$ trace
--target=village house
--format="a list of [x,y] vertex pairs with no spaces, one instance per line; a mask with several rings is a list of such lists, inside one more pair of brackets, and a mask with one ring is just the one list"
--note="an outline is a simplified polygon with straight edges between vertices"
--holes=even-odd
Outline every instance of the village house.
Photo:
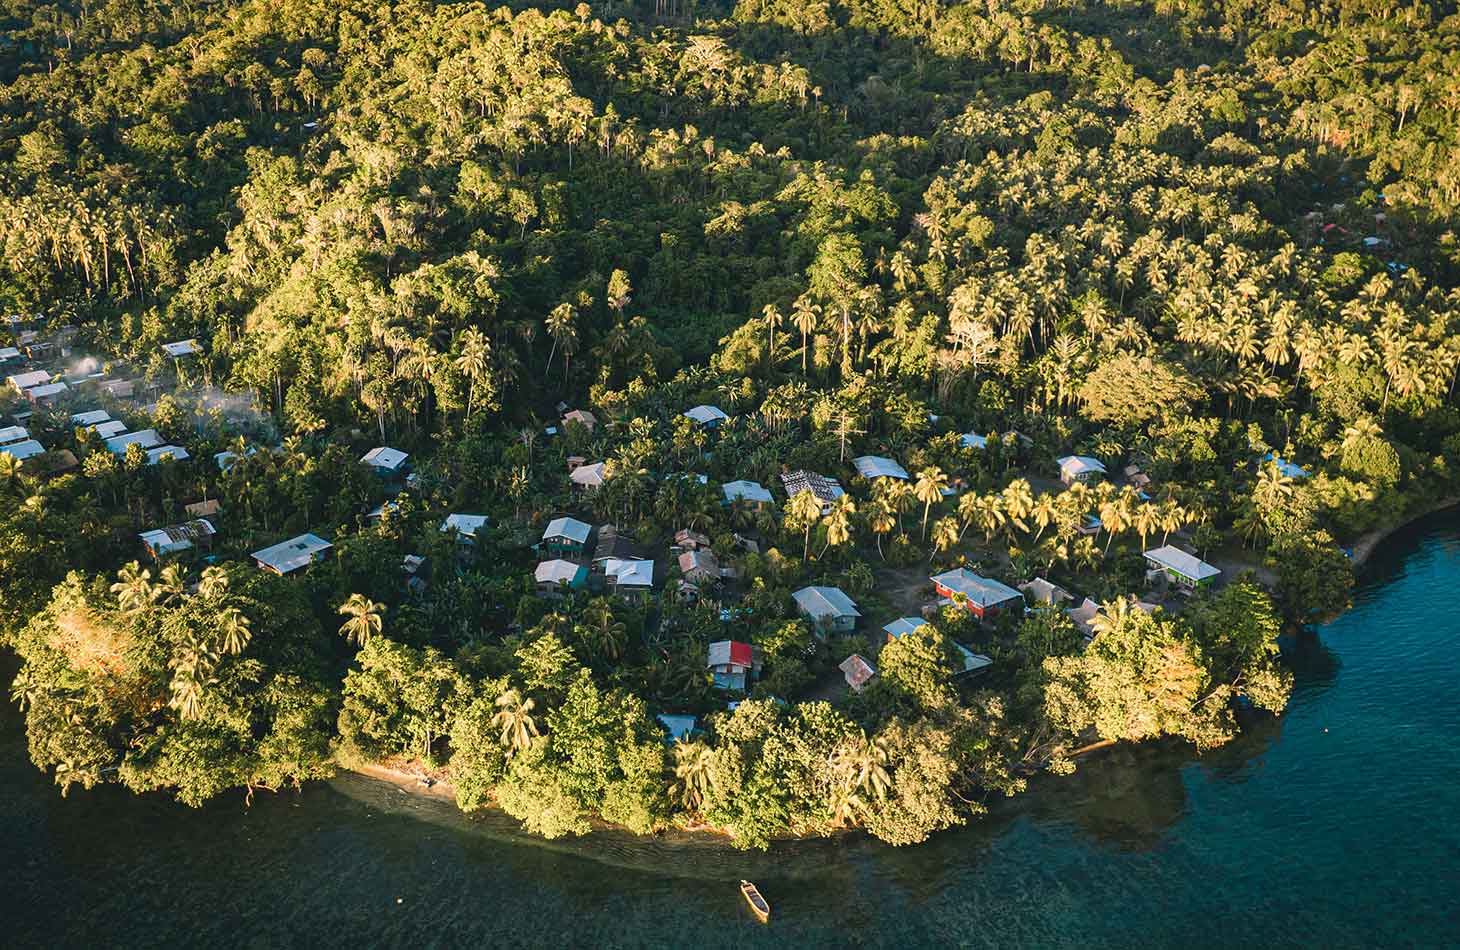
[[22,396],[31,388],[49,383],[52,377],[49,372],[41,370],[35,370],[8,376],[7,384]]
[[1103,477],[1106,473],[1105,465],[1097,459],[1086,456],[1065,456],[1057,460],[1060,472],[1060,480],[1068,487],[1076,482],[1089,483]]
[[793,593],[793,597],[800,613],[810,620],[817,635],[823,638],[829,632],[849,632],[855,629],[856,624],[861,615],[852,599],[838,588],[826,586],[809,586]]
[[34,477],[47,479],[57,477],[76,470],[79,466],[79,462],[74,453],[66,449],[48,451],[25,460],[25,470]]
[[487,524],[488,518],[484,515],[457,513],[450,513],[443,522],[440,530],[444,533],[455,532],[458,543],[469,546],[474,545],[477,537],[477,532]]
[[1144,489],[1149,487],[1151,483],[1150,477],[1136,464],[1129,464],[1124,468],[1123,472],[1125,479],[1129,484],[1138,489]]
[[869,482],[879,478],[892,478],[905,481],[910,480],[909,473],[898,463],[890,458],[869,455],[855,458],[853,464],[857,472]]
[[125,456],[129,447],[134,444],[145,450],[163,445],[164,441],[154,429],[147,429],[137,432],[124,434],[107,438],[105,444],[108,450],[117,456]]
[[711,543],[708,535],[686,528],[676,532],[674,539],[674,546],[680,550],[685,551],[697,550],[710,547]]
[[759,511],[769,509],[773,504],[773,498],[769,491],[757,482],[746,480],[738,480],[723,484],[722,490],[726,504],[733,505],[738,501],[746,504],[754,510]]
[[218,514],[221,510],[221,502],[217,499],[208,499],[186,505],[183,511],[191,518],[208,518]]
[[90,428],[98,437],[104,441],[127,432],[128,424],[119,420],[109,420],[104,422],[94,424]]
[[592,529],[590,525],[570,517],[560,517],[548,522],[538,546],[540,553],[545,553],[555,557],[583,555]]
[[986,449],[988,440],[987,437],[973,432],[962,434],[961,441],[962,445],[966,448],[981,450]]
[[151,557],[157,560],[189,550],[210,548],[216,530],[213,524],[205,519],[196,519],[185,523],[145,532],[139,536]]
[[709,643],[707,658],[707,668],[711,672],[715,687],[720,689],[745,690],[748,677],[758,676],[762,667],[760,650],[747,643],[729,640],[722,640]]
[[0,445],[5,445],[27,440],[29,437],[29,433],[27,429],[18,425],[11,425],[13,426],[0,427]]
[[598,462],[591,464],[581,464],[570,468],[569,478],[575,487],[583,489],[594,489],[602,486],[608,477],[606,462]]
[[18,461],[22,461],[36,457],[42,454],[46,451],[44,447],[39,441],[31,439],[25,440],[4,445],[0,445],[0,454],[10,455]]
[[161,347],[166,355],[174,359],[180,359],[202,354],[202,347],[196,339],[187,339],[163,344]]
[[72,414],[71,419],[73,426],[88,428],[111,420],[108,412],[104,410],[93,410]]
[[[990,657],[975,653],[955,641],[949,641],[957,652],[960,666],[954,672],[955,676],[965,675],[991,666],[993,662]],[[903,617],[884,626],[883,630],[887,633],[887,642],[891,642],[917,630],[930,622],[921,617]]]
[[794,497],[801,492],[810,491],[822,504],[822,515],[828,514],[835,499],[846,493],[837,480],[805,470],[784,473],[780,476],[788,497]]
[[666,742],[672,744],[678,741],[688,741],[697,730],[697,718],[692,715],[660,713],[656,718],[667,732]]
[[361,458],[361,462],[372,469],[377,476],[388,478],[394,478],[407,471],[409,455],[402,451],[391,447],[381,446],[372,449]]
[[1168,545],[1145,552],[1144,556],[1153,572],[1158,571],[1170,578],[1183,588],[1192,589],[1210,584],[1221,573],[1219,569],[1189,553],[1173,546]]
[[853,692],[860,692],[876,674],[876,669],[868,661],[858,654],[852,654],[842,661],[837,667],[843,672],[845,681]]
[[1037,577],[1019,586],[1019,589],[1027,596],[1031,604],[1043,604],[1058,606],[1073,599],[1073,595],[1061,587],[1041,577]]
[[707,428],[718,428],[720,424],[729,418],[728,414],[716,406],[708,405],[697,405],[682,414],[694,422]]
[[181,461],[189,459],[190,455],[184,447],[168,444],[146,449],[147,465],[156,465],[164,461]]
[[594,564],[601,571],[606,591],[628,601],[642,601],[653,593],[654,561],[643,559],[626,559],[611,557]]
[[539,564],[535,570],[534,577],[537,589],[540,594],[556,597],[561,595],[567,590],[580,590],[586,586],[588,575],[588,568],[583,565],[561,559],[552,559]]
[[311,533],[307,533],[253,553],[252,557],[260,568],[285,576],[310,566],[328,556],[333,547],[331,543]]
[[723,576],[717,559],[714,553],[707,549],[696,549],[682,552],[678,556],[677,562],[684,579],[698,588],[718,583]]
[[20,350],[16,347],[0,347],[0,365],[20,360],[21,355]]
[[[1094,638],[1095,632],[1094,628],[1097,617],[1104,612],[1104,606],[1099,604],[1087,597],[1082,602],[1079,607],[1067,608],[1065,612],[1082,636],[1088,641]],[[1131,599],[1133,608],[1149,615],[1153,614],[1158,609],[1156,605]]]
[[591,434],[596,429],[597,423],[596,417],[589,411],[576,409],[567,412],[562,416],[561,421],[564,429],[568,430],[572,425],[578,425]]
[[30,388],[25,392],[26,398],[35,406],[54,405],[64,398],[69,391],[69,387],[63,382],[56,382]]
[[1003,611],[1017,606],[1022,609],[1024,601],[1022,593],[996,580],[986,578],[961,567],[930,578],[937,593],[955,603],[961,602],[968,611],[980,619],[988,619]]
[[1288,478],[1296,480],[1303,480],[1310,477],[1310,471],[1269,451],[1261,460],[1263,465],[1271,463],[1275,464],[1280,474]]
[[633,541],[631,537],[619,533],[615,525],[609,524],[601,527],[595,541],[593,559],[596,563],[612,558],[627,560],[642,560],[645,556],[643,549]]

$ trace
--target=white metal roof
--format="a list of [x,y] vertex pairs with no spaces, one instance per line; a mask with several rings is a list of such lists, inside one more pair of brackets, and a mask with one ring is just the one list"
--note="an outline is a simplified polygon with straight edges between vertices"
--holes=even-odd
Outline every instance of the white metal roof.
[[114,436],[106,439],[105,444],[109,451],[119,455],[125,455],[127,448],[133,444],[137,444],[144,449],[155,447],[163,444],[163,440],[154,429],[147,429],[137,432]]
[[65,382],[55,382],[31,387],[24,392],[30,399],[41,399],[68,391],[69,388]]
[[553,559],[539,564],[535,570],[534,576],[537,583],[573,583],[580,573],[586,571],[586,567],[561,559]]
[[1144,557],[1152,563],[1195,581],[1199,581],[1219,575],[1222,571],[1191,554],[1173,546],[1168,545],[1145,552]]
[[968,448],[981,449],[985,449],[988,441],[986,436],[981,435],[971,432],[962,435],[962,445]]
[[27,440],[19,442],[0,446],[0,453],[8,454],[19,460],[24,460],[42,454],[46,451],[43,445],[35,440]]
[[788,496],[794,496],[803,491],[810,491],[821,501],[830,502],[846,493],[837,480],[806,470],[798,470],[793,472],[784,473],[780,476]]
[[732,502],[742,499],[753,503],[770,503],[774,501],[770,492],[757,482],[746,480],[738,480],[723,484],[722,490],[726,500]]
[[19,392],[47,383],[51,378],[51,373],[41,370],[36,370],[8,376],[6,382]]
[[478,530],[486,524],[488,520],[487,516],[472,514],[452,513],[446,518],[441,527],[442,533],[454,530],[461,536],[465,538],[474,538]]
[[193,548],[195,539],[214,536],[216,530],[212,523],[205,519],[197,519],[188,523],[143,532],[139,536],[152,551],[160,555]]
[[1073,476],[1093,473],[1104,474],[1106,470],[1104,465],[1097,459],[1085,456],[1065,456],[1057,460],[1062,474]]
[[579,520],[569,517],[559,517],[551,521],[546,527],[542,536],[543,541],[555,538],[565,538],[578,543],[585,543],[591,531],[591,526]]
[[101,423],[109,420],[110,416],[108,412],[104,410],[93,410],[74,414],[71,417],[71,421],[74,425],[81,426],[89,426]]
[[28,430],[20,426],[17,425],[0,428],[0,445],[8,444],[14,442],[21,441],[29,438]]
[[383,446],[374,448],[368,452],[362,457],[361,462],[375,468],[390,471],[394,471],[400,468],[408,458],[408,454],[397,449]]
[[591,464],[579,466],[570,473],[570,480],[579,485],[593,487],[602,485],[607,477],[606,462],[597,462]]
[[15,347],[0,347],[0,361],[5,361],[18,358],[21,355],[19,349]]
[[923,626],[928,624],[928,620],[918,617],[903,617],[883,626],[883,630],[895,639],[901,637],[918,629]]
[[167,355],[174,358],[180,358],[201,353],[201,346],[195,338],[162,344],[162,348]]
[[964,674],[988,667],[993,664],[993,660],[988,656],[975,653],[955,641],[953,645],[960,653],[963,663],[963,668],[959,673]]
[[851,598],[838,588],[825,586],[809,586],[793,593],[793,597],[801,611],[814,619],[835,618],[850,616],[855,617],[862,616]]
[[888,477],[903,480],[909,480],[910,476],[904,468],[895,460],[883,457],[869,455],[856,458],[853,463],[858,473],[868,480],[884,477]]
[[164,457],[170,456],[174,461],[182,461],[191,457],[184,447],[169,444],[147,449],[148,464],[156,464],[162,461]]
[[677,740],[688,738],[693,732],[697,724],[696,717],[692,715],[670,714],[659,714],[656,718],[659,723],[663,725],[668,732],[671,739]]
[[990,607],[1016,599],[1022,600],[1022,596],[1019,592],[996,580],[980,576],[964,568],[958,568],[930,578],[933,582],[947,589],[964,594],[970,602],[980,607]]
[[252,557],[259,563],[276,571],[281,574],[287,574],[311,564],[321,555],[333,547],[331,543],[311,533],[307,533],[253,553]]
[[700,424],[709,424],[729,419],[728,415],[722,410],[715,406],[701,404],[686,411],[682,414]]
[[109,420],[96,424],[91,427],[94,432],[104,440],[125,433],[127,429],[127,424],[119,420]]
[[1062,588],[1042,577],[1037,577],[1019,586],[1019,589],[1034,598],[1036,602],[1052,604],[1071,598],[1070,594]]
[[614,577],[618,587],[652,587],[654,562],[650,560],[608,558],[602,561],[605,575]]

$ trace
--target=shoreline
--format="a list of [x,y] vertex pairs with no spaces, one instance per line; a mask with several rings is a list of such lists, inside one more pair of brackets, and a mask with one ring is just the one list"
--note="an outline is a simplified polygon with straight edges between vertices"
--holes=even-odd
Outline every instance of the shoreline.
[[1356,572],[1363,567],[1380,544],[1399,531],[1429,516],[1448,509],[1460,506],[1460,497],[1450,496],[1429,503],[1387,525],[1377,527],[1362,535],[1353,543],[1351,561],[1353,567]]

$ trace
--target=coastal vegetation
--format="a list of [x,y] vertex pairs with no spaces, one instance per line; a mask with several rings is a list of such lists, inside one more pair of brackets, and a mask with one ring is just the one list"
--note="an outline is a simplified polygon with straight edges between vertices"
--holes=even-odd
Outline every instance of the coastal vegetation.
[[[463,810],[499,806],[545,837],[585,833],[597,819],[643,834],[674,826],[721,830],[744,848],[854,827],[901,845],[974,818],[1041,772],[1068,773],[1091,743],[1166,739],[1206,751],[1232,739],[1248,717],[1281,713],[1291,687],[1277,638],[1345,609],[1353,576],[1345,545],[1450,498],[1460,486],[1460,291],[1460,15],[1450,3],[1015,0],[909,5],[863,1],[541,4],[110,0],[93,4],[10,2],[0,8],[0,305],[7,368],[74,382],[60,399],[0,394],[0,418],[75,464],[58,472],[0,448],[0,641],[20,658],[10,694],[24,711],[31,759],[65,789],[114,782],[196,805],[231,789],[281,790],[360,763],[387,763],[449,782]],[[605,582],[542,590],[547,524],[568,514],[638,548],[661,567],[642,597]],[[938,604],[926,578],[958,566],[1016,585],[1041,576],[1099,606],[1079,622],[1057,601],[977,617],[961,594]],[[1178,593],[1150,574],[1143,552],[1170,542],[1221,567],[1221,583]],[[152,557],[136,537],[212,502],[212,545]],[[854,629],[820,630],[791,597],[811,585],[844,590],[862,613]],[[249,555],[309,531],[333,546],[306,570],[262,571]],[[758,676],[728,690],[707,667],[707,648],[725,639],[753,646]],[[799,470],[839,478],[844,495],[728,496],[730,483],[775,487]],[[75,414],[98,409],[182,452],[111,446]],[[726,571],[701,584],[666,551],[688,530]],[[361,463],[381,443],[410,454],[410,475]],[[1064,456],[1096,459],[1109,478],[1058,481]],[[875,658],[877,676],[849,690],[839,662]],[[852,464],[865,456],[897,461],[909,477],[867,476]],[[99,376],[135,379],[137,397],[86,385]],[[881,626],[912,613],[930,622],[891,638]],[[694,727],[671,740],[658,716],[693,716]],[[467,511],[486,519],[468,533],[443,519]]]

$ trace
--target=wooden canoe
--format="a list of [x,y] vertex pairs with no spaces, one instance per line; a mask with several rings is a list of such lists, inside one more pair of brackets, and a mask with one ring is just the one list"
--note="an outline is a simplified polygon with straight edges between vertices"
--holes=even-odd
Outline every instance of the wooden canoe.
[[770,915],[770,906],[754,884],[745,880],[741,880],[740,887],[743,896],[759,920],[763,923],[767,923]]

